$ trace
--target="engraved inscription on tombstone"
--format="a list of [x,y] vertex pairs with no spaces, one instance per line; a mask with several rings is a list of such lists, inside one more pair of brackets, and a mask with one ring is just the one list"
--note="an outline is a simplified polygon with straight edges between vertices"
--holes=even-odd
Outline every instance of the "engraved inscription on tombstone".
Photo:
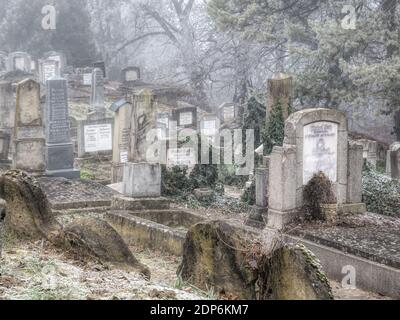
[[333,183],[337,182],[337,170],[338,148],[338,126],[336,123],[328,122],[315,122],[304,127],[303,161],[303,184],[306,185],[312,178],[314,174],[322,171]]

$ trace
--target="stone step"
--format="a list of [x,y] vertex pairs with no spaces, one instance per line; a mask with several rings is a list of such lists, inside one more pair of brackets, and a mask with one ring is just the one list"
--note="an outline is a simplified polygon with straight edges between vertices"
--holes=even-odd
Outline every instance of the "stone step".
[[183,228],[188,229],[195,224],[196,224],[205,220],[204,216],[193,212],[176,209],[171,209],[167,210],[152,210],[130,211],[125,211],[134,216],[161,224],[173,228]]
[[52,210],[53,214],[57,216],[64,215],[86,214],[90,214],[94,213],[98,214],[105,213],[110,211],[110,206],[106,206],[104,207],[92,207],[84,208],[66,209]]
[[137,246],[148,249],[164,251],[177,256],[181,256],[187,231],[183,229],[179,230],[175,229],[159,223],[138,217],[127,211],[113,211],[106,214],[106,220],[122,237],[127,244],[133,246]]
[[121,196],[114,196],[111,201],[111,208],[114,210],[140,211],[143,210],[168,210],[170,207],[170,202],[168,199],[160,197],[161,198],[132,198]]

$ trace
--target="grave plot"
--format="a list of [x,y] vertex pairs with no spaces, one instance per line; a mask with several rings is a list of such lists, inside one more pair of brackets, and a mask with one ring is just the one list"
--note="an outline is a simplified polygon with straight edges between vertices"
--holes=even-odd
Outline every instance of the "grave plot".
[[399,219],[392,218],[370,213],[367,213],[362,215],[350,216],[342,218],[341,221],[333,226],[307,223],[291,227],[291,234],[347,253],[398,269],[400,269],[400,223]]
[[74,209],[79,210],[91,208],[96,208],[97,212],[101,208],[109,208],[111,205],[111,199],[116,193],[116,192],[102,185],[90,180],[69,180],[62,178],[41,177],[37,179],[49,199],[53,212],[57,213],[61,211]]

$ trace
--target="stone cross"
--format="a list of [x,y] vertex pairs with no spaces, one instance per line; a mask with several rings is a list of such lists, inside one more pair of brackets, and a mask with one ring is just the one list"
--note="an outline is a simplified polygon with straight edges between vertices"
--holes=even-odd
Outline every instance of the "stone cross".
[[27,79],[17,84],[17,93],[15,119],[14,139],[15,151],[13,158],[13,168],[25,171],[31,173],[43,174],[46,168],[45,153],[45,141],[42,110],[40,100],[40,84],[31,79]]
[[46,149],[47,171],[49,175],[68,178],[79,178],[80,174],[78,170],[74,170],[74,148],[71,140],[68,101],[67,84],[66,79],[59,77],[54,77],[47,80],[46,87]]

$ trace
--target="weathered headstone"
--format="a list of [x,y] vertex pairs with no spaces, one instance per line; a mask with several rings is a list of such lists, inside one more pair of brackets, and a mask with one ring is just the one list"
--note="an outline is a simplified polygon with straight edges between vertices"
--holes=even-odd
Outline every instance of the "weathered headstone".
[[389,176],[393,178],[391,179],[395,179],[400,180],[400,142],[394,142],[390,147],[388,152],[387,153],[387,167],[386,169],[388,177]]
[[15,115],[15,101],[14,94],[11,82],[1,81],[0,84],[0,130],[4,130],[9,131],[14,127]]
[[237,109],[234,103],[224,103],[218,108],[219,110],[220,118],[221,120],[224,124],[232,122],[236,119],[237,115]]
[[141,79],[140,68],[136,67],[127,67],[121,71],[121,81],[123,85],[129,87],[136,83],[137,83],[137,81]]
[[74,170],[74,147],[71,140],[69,115],[68,106],[67,82],[64,78],[56,77],[47,80],[46,89],[47,87],[46,102],[46,148],[47,174],[58,177],[73,178],[79,178],[81,173],[77,170]]
[[40,61],[39,62],[39,68],[40,80],[42,84],[46,84],[47,83],[45,82],[51,78],[58,76],[57,77],[61,76],[60,68],[60,64],[58,61],[54,60],[42,60]]
[[17,84],[17,94],[15,120],[14,142],[15,148],[15,152],[13,156],[13,168],[32,173],[44,173],[46,168],[45,153],[45,141],[42,110],[40,102],[40,85],[35,80],[27,79]]
[[125,100],[126,99],[121,99],[111,105],[110,110],[115,112],[114,121],[113,149],[112,179],[113,184],[122,182],[123,178],[123,170],[124,164],[128,162],[129,146],[130,140],[131,122],[133,109],[132,108],[132,104]]
[[322,171],[332,182],[339,207],[339,213],[358,212],[365,212],[366,206],[360,203],[362,190],[359,184],[362,174],[362,146],[356,147],[349,147],[348,133],[346,116],[341,112],[330,109],[306,109],[291,115],[285,123],[285,138],[283,147],[275,147],[271,155],[269,185],[269,203],[268,226],[280,229],[301,213],[303,205],[303,190],[314,174]]
[[92,89],[91,93],[90,110],[92,112],[94,112],[100,115],[103,115],[103,119],[105,116],[105,111],[104,88],[104,83],[103,72],[102,70],[97,68],[93,70],[92,75],[92,79],[91,83]]
[[161,167],[159,164],[141,163],[135,163],[129,162],[124,165],[123,184],[123,194],[128,197],[137,198],[156,198],[161,196]]
[[0,51],[0,73],[8,71],[7,70],[8,56],[6,52]]
[[179,129],[190,129],[197,130],[197,108],[195,107],[184,107],[186,108],[182,108],[173,110],[173,120],[177,122],[177,125]]
[[267,110],[267,119],[272,110],[272,109],[276,104],[280,103],[282,108],[283,114],[285,121],[289,115],[289,109],[292,102],[293,84],[293,79],[291,76],[284,74],[280,73],[275,75],[272,79],[268,80]]
[[100,69],[103,73],[103,77],[104,79],[107,78],[106,68],[105,66],[105,62],[103,61],[100,61],[93,63],[93,69]]
[[65,54],[60,52],[52,51],[51,52],[47,52],[44,56],[45,60],[50,60],[58,62],[60,73],[57,75],[62,76],[63,76],[67,64],[67,60]]
[[378,145],[377,141],[367,140],[368,139],[364,139],[360,140],[356,140],[363,145],[363,157],[373,168],[377,168],[378,154]]
[[30,73],[32,68],[31,59],[30,55],[24,52],[14,52],[9,55],[8,60],[8,71],[21,71],[25,72]]
[[11,135],[8,133],[0,131],[0,164],[4,164],[4,163],[8,164],[9,162],[8,157],[10,145]]
[[220,125],[220,121],[217,116],[213,115],[207,115],[202,118],[200,122],[200,131],[202,136],[209,137],[213,142],[215,138],[215,136],[219,133]]
[[96,120],[90,119],[78,122],[78,157],[81,158],[89,157],[93,155],[107,155],[111,154],[112,150],[113,136],[113,119],[104,118]]

